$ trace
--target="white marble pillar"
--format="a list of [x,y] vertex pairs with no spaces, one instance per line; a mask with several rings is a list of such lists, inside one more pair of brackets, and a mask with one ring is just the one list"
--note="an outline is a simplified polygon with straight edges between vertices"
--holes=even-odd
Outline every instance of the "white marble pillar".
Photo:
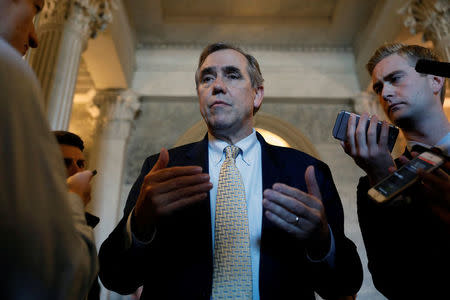
[[423,37],[425,41],[432,41],[436,50],[442,57],[445,62],[450,60],[450,0],[409,0],[406,4],[400,11],[401,14],[405,15],[404,25],[408,28],[412,34],[416,34],[418,32],[423,32]]
[[81,54],[86,48],[88,39],[95,36],[98,31],[104,29],[111,19],[110,7],[113,0],[47,0],[39,18],[38,31],[39,47],[30,54],[30,63],[42,85],[45,99],[45,105],[51,129],[56,130],[67,130],[70,118],[73,97],[77,78]]
[[137,95],[131,91],[127,90],[104,90],[98,92],[94,99],[94,103],[99,109],[97,137],[95,138],[95,142],[91,164],[98,172],[93,181],[92,202],[88,208],[91,212],[100,218],[100,222],[95,229],[97,247],[99,248],[101,244],[111,232],[117,223],[121,214],[121,190],[127,142],[133,125],[133,121],[140,107]]

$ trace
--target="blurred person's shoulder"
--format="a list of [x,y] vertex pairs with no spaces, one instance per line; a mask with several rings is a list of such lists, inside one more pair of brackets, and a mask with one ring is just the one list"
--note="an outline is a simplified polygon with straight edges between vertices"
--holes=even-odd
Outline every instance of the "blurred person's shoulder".
[[[16,50],[2,38],[0,38],[0,84],[2,93],[11,93],[22,96],[27,96],[27,94],[31,94],[35,96],[40,97],[41,93],[39,84],[35,74],[30,66],[23,58],[17,50]],[[5,99],[7,97],[2,97],[2,101],[11,100],[11,98]],[[31,97],[26,97],[25,101]]]
[[18,113],[24,114],[28,117],[32,117],[38,114],[43,114],[43,97],[39,82],[34,72],[27,62],[23,58],[17,50],[0,37],[0,89],[2,92],[2,97],[0,97],[0,101],[2,108],[4,114],[15,115]]
[[7,42],[4,39],[0,38],[0,61],[2,65],[0,72],[3,74],[13,73],[16,72],[22,72],[26,75],[34,75],[31,69],[27,63],[16,49],[15,49]]

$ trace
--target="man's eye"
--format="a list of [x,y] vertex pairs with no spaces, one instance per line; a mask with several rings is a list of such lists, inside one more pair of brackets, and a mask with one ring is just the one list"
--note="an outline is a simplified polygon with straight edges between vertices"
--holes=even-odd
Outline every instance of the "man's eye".
[[204,76],[203,78],[202,76],[201,82],[203,83],[207,83],[213,80],[213,77],[211,76]]
[[85,161],[83,160],[78,160],[76,163],[79,168],[82,169],[85,167]]
[[70,158],[64,158],[64,163],[66,167],[67,168],[69,168],[70,167],[72,163],[72,159]]
[[393,76],[390,81],[392,82],[390,83],[393,83],[398,82],[401,78],[401,76]]
[[236,73],[231,73],[227,75],[228,78],[233,79],[240,79],[240,75]]
[[380,95],[382,88],[382,87],[378,85],[373,87],[374,92],[378,95]]
[[36,4],[35,6],[36,12],[37,13],[39,13],[42,9],[42,7],[41,6]]

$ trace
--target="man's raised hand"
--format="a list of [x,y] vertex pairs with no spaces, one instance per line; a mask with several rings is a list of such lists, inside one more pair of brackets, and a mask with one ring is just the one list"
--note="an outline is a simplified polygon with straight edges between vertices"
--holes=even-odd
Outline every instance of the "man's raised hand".
[[275,183],[272,189],[265,189],[263,196],[264,196],[263,203],[266,210],[266,214],[267,218],[280,228],[293,235],[300,240],[307,240],[308,252],[313,258],[323,258],[329,249],[330,243],[330,235],[327,221],[319,187],[316,180],[313,166],[309,166],[306,170],[304,175],[308,191],[307,193],[293,187],[280,183]]
[[158,160],[149,173],[145,176],[136,205],[134,209],[134,214],[136,222],[136,229],[143,234],[148,231],[152,231],[160,219],[170,215],[175,211],[202,200],[206,199],[209,191],[213,187],[208,173],[202,173],[201,166],[167,167],[169,160],[169,154],[167,149],[163,148],[160,153]]

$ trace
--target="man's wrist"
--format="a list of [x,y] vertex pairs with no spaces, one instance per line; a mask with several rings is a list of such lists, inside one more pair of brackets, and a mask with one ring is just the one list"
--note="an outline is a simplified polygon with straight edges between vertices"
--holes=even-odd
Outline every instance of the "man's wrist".
[[307,248],[306,252],[308,260],[314,263],[324,263],[328,264],[331,268],[335,268],[335,258],[336,260],[335,254],[336,250],[335,241],[331,227],[328,224],[329,232],[330,243],[328,252],[323,256],[323,255],[317,259],[313,258],[309,253]]
[[370,187],[372,187],[379,183],[381,181],[386,177],[389,176],[390,173],[387,171],[388,172],[371,173],[367,173],[369,179],[369,183]]
[[155,230],[156,230],[155,226],[138,226],[136,221],[136,217],[133,210],[131,214],[130,221],[130,226],[132,234],[140,241],[144,242],[151,241],[154,236]]
[[328,233],[327,238],[320,240],[316,240],[311,242],[307,247],[307,253],[310,258],[315,261],[323,260],[328,254],[331,248],[331,238],[330,233]]

